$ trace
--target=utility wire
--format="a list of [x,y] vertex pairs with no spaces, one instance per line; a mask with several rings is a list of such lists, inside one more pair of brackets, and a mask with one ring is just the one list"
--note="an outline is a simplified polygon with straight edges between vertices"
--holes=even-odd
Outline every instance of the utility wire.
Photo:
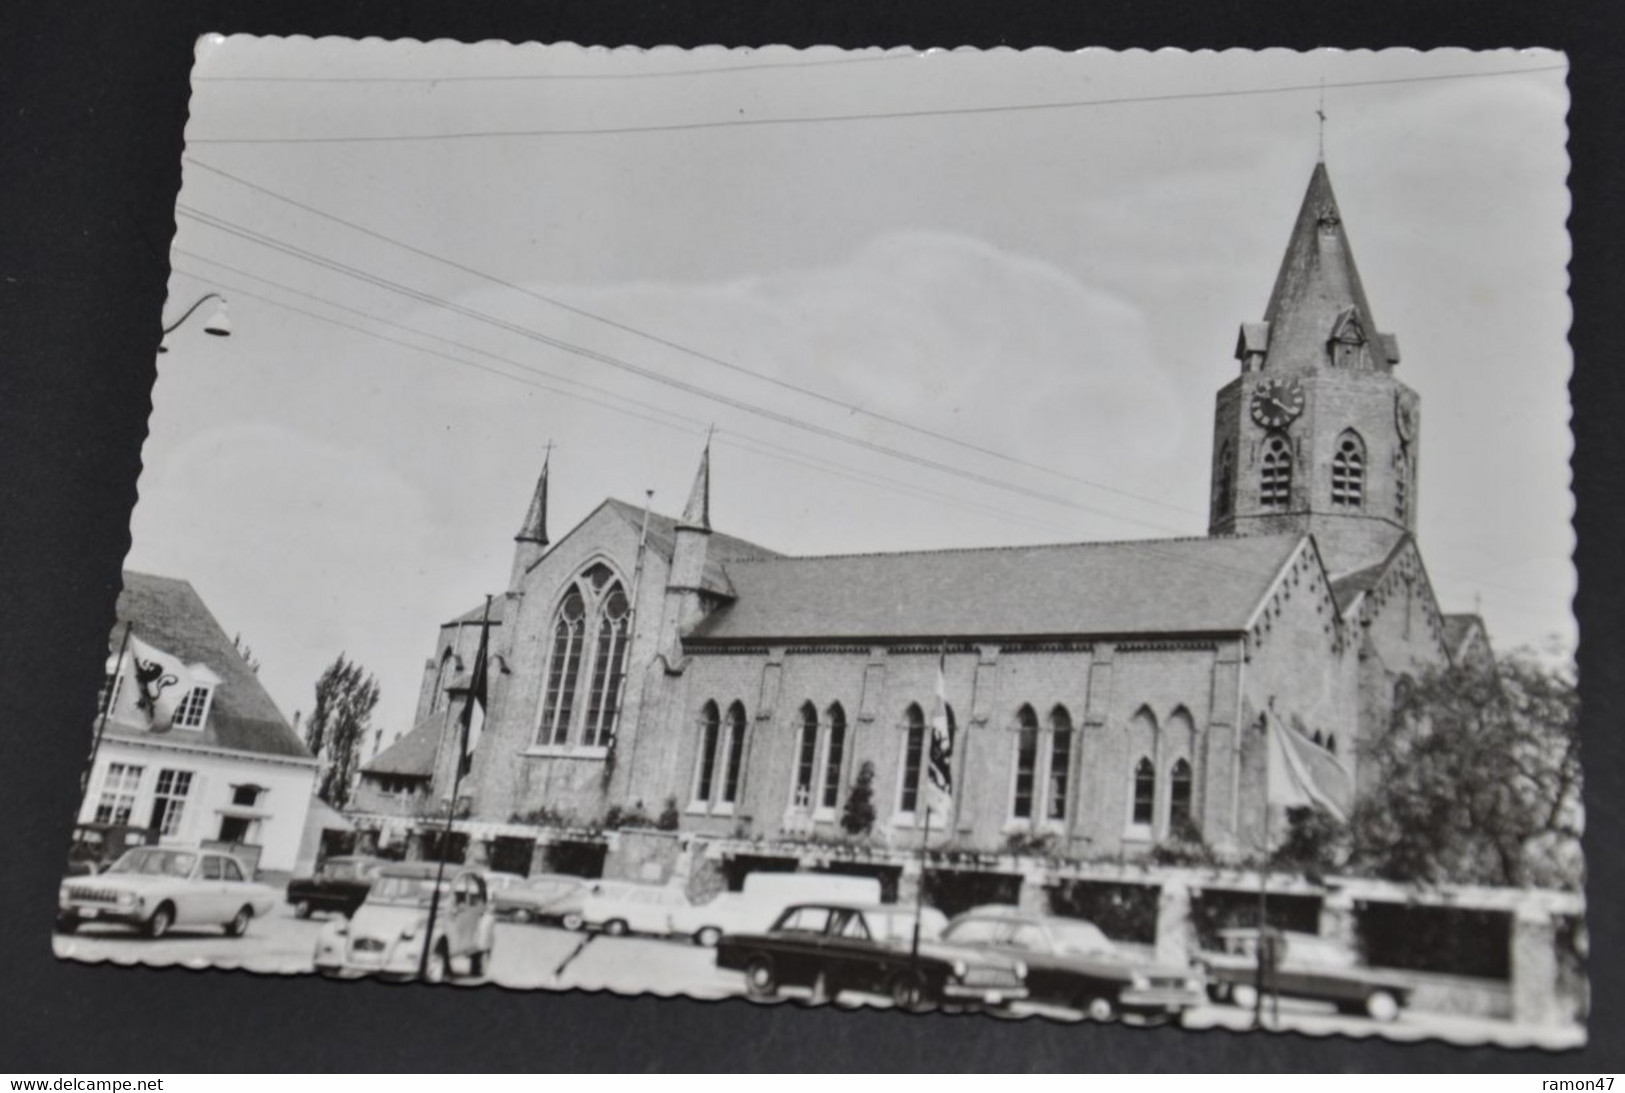
[[609,127],[551,128],[520,130],[484,130],[422,134],[367,134],[339,136],[257,137],[188,137],[189,145],[324,144],[453,141],[481,139],[628,135],[748,127],[904,120],[930,117],[973,116],[1277,94],[1319,90],[1323,86],[1330,88],[1356,88],[1510,76],[1568,70],[1566,64],[1466,73],[1459,73],[1238,89],[984,106],[790,117],[721,119],[706,121]]
[[194,82],[306,83],[359,84],[384,83],[431,83],[438,84],[559,81],[613,81],[719,75],[753,71],[805,69],[901,60],[915,60],[925,56],[921,51],[868,56],[793,62],[768,62],[726,66],[644,72],[608,73],[489,74],[438,76],[268,76],[243,75],[195,76]]
[[612,318],[579,307],[413,245],[282,194],[187,155],[186,162],[263,195],[379,241],[582,317],[725,369],[859,415],[1007,463],[1042,472],[1096,490],[1188,515],[1204,516],[1195,510],[1084,478],[932,430],[716,356]]
[[1061,496],[1034,489],[857,437],[691,383],[606,353],[563,340],[391,280],[239,226],[179,203],[176,214],[261,246],[496,327],[562,351],[629,372],[652,381],[787,426],[979,484],[1121,522],[1134,524],[1176,536],[1182,531],[1132,517],[1111,513]]

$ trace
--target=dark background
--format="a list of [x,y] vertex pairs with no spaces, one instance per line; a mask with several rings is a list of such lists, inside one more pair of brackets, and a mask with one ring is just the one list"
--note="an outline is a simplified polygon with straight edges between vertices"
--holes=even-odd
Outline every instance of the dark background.
[[[511,3],[303,0],[286,3],[15,0],[0,6],[0,750],[0,1067],[22,1073],[410,1070],[950,1069],[1535,1071],[1550,1076],[1623,1070],[1621,986],[1621,734],[1619,511],[1614,499],[1625,449],[1612,424],[1622,406],[1620,338],[1622,47],[1616,3],[1348,1],[1338,3],[968,2],[808,2],[678,4],[647,0]],[[1558,47],[1571,55],[1574,406],[1582,697],[1585,704],[1593,992],[1590,1048],[1563,1055],[1275,1034],[1198,1033],[727,1003],[278,980],[238,972],[97,968],[55,961],[50,946],[54,899],[134,505],[165,289],[194,37],[207,32],[399,38],[528,39],[610,45],[1081,46],[1219,48]]]

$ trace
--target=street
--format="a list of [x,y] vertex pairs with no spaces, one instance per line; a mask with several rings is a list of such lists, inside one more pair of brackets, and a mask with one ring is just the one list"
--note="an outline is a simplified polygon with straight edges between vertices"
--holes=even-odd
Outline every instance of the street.
[[[461,977],[452,982],[470,987],[490,982],[517,989],[605,989],[628,995],[644,993],[712,1000],[745,994],[741,975],[716,969],[712,951],[685,941],[642,937],[612,937],[504,922],[498,924],[490,974],[484,979]],[[325,919],[295,919],[290,908],[282,904],[268,917],[254,920],[244,938],[229,938],[217,929],[177,929],[160,940],[149,940],[126,928],[85,923],[75,935],[54,935],[55,955],[65,959],[135,965],[237,968],[272,974],[305,974],[313,972],[313,951]],[[1575,1025],[1551,1030],[1520,1027],[1509,1022],[1407,1011],[1395,1022],[1380,1024],[1368,1018],[1338,1014],[1330,1005],[1283,999],[1270,1029],[1320,1035],[1382,1036],[1402,1040],[1437,1038],[1463,1043],[1489,1043],[1562,1049],[1583,1045],[1585,1032]],[[1244,1032],[1255,1025],[1252,1010],[1214,1003],[1187,1012],[1183,1026],[1193,1029],[1224,1028]],[[1067,1022],[1081,1019],[1068,1011],[1016,1004],[1010,1016],[1042,1015]],[[889,1000],[878,997],[842,995],[842,1005],[890,1006]]]

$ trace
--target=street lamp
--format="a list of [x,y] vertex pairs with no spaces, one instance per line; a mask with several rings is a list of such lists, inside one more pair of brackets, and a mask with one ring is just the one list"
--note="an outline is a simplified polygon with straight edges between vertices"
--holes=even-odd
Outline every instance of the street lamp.
[[218,292],[208,292],[198,299],[175,321],[164,326],[162,338],[157,352],[164,353],[168,351],[167,337],[187,320],[206,302],[212,299],[216,302],[216,306],[204,326],[205,332],[213,336],[228,337],[232,333],[226,298]]

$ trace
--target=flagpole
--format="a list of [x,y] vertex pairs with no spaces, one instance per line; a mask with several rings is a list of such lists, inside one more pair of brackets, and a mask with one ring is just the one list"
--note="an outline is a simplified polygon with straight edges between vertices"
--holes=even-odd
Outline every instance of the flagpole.
[[1271,740],[1267,712],[1259,720],[1264,730],[1265,790],[1263,797],[1263,829],[1262,846],[1259,869],[1258,918],[1259,922],[1256,946],[1257,963],[1255,976],[1254,1027],[1263,1027],[1263,1006],[1265,982],[1265,956],[1267,944],[1267,884],[1269,853],[1269,831],[1270,809],[1268,783]]
[[[437,868],[418,971],[419,978],[426,978],[439,908],[441,886],[444,880],[445,864],[456,811],[464,760],[467,752],[468,736],[473,714],[472,708],[477,696],[471,686],[461,720],[458,751],[453,768],[453,782],[437,856]],[[472,685],[485,670],[489,616],[492,596],[487,594],[481,625],[481,637],[471,680]]]
[[115,679],[109,689],[107,701],[100,712],[88,763],[82,775],[81,784],[81,811],[86,796],[109,716],[116,699],[122,677],[123,662],[128,646],[132,625],[130,621],[126,621],[115,667]]
[[926,880],[929,834],[930,836],[932,808],[928,803],[925,808],[925,822],[922,837],[920,859],[920,874],[917,885],[916,896],[916,915],[913,929],[910,954],[911,970],[917,972],[917,968],[923,911],[924,891]]

